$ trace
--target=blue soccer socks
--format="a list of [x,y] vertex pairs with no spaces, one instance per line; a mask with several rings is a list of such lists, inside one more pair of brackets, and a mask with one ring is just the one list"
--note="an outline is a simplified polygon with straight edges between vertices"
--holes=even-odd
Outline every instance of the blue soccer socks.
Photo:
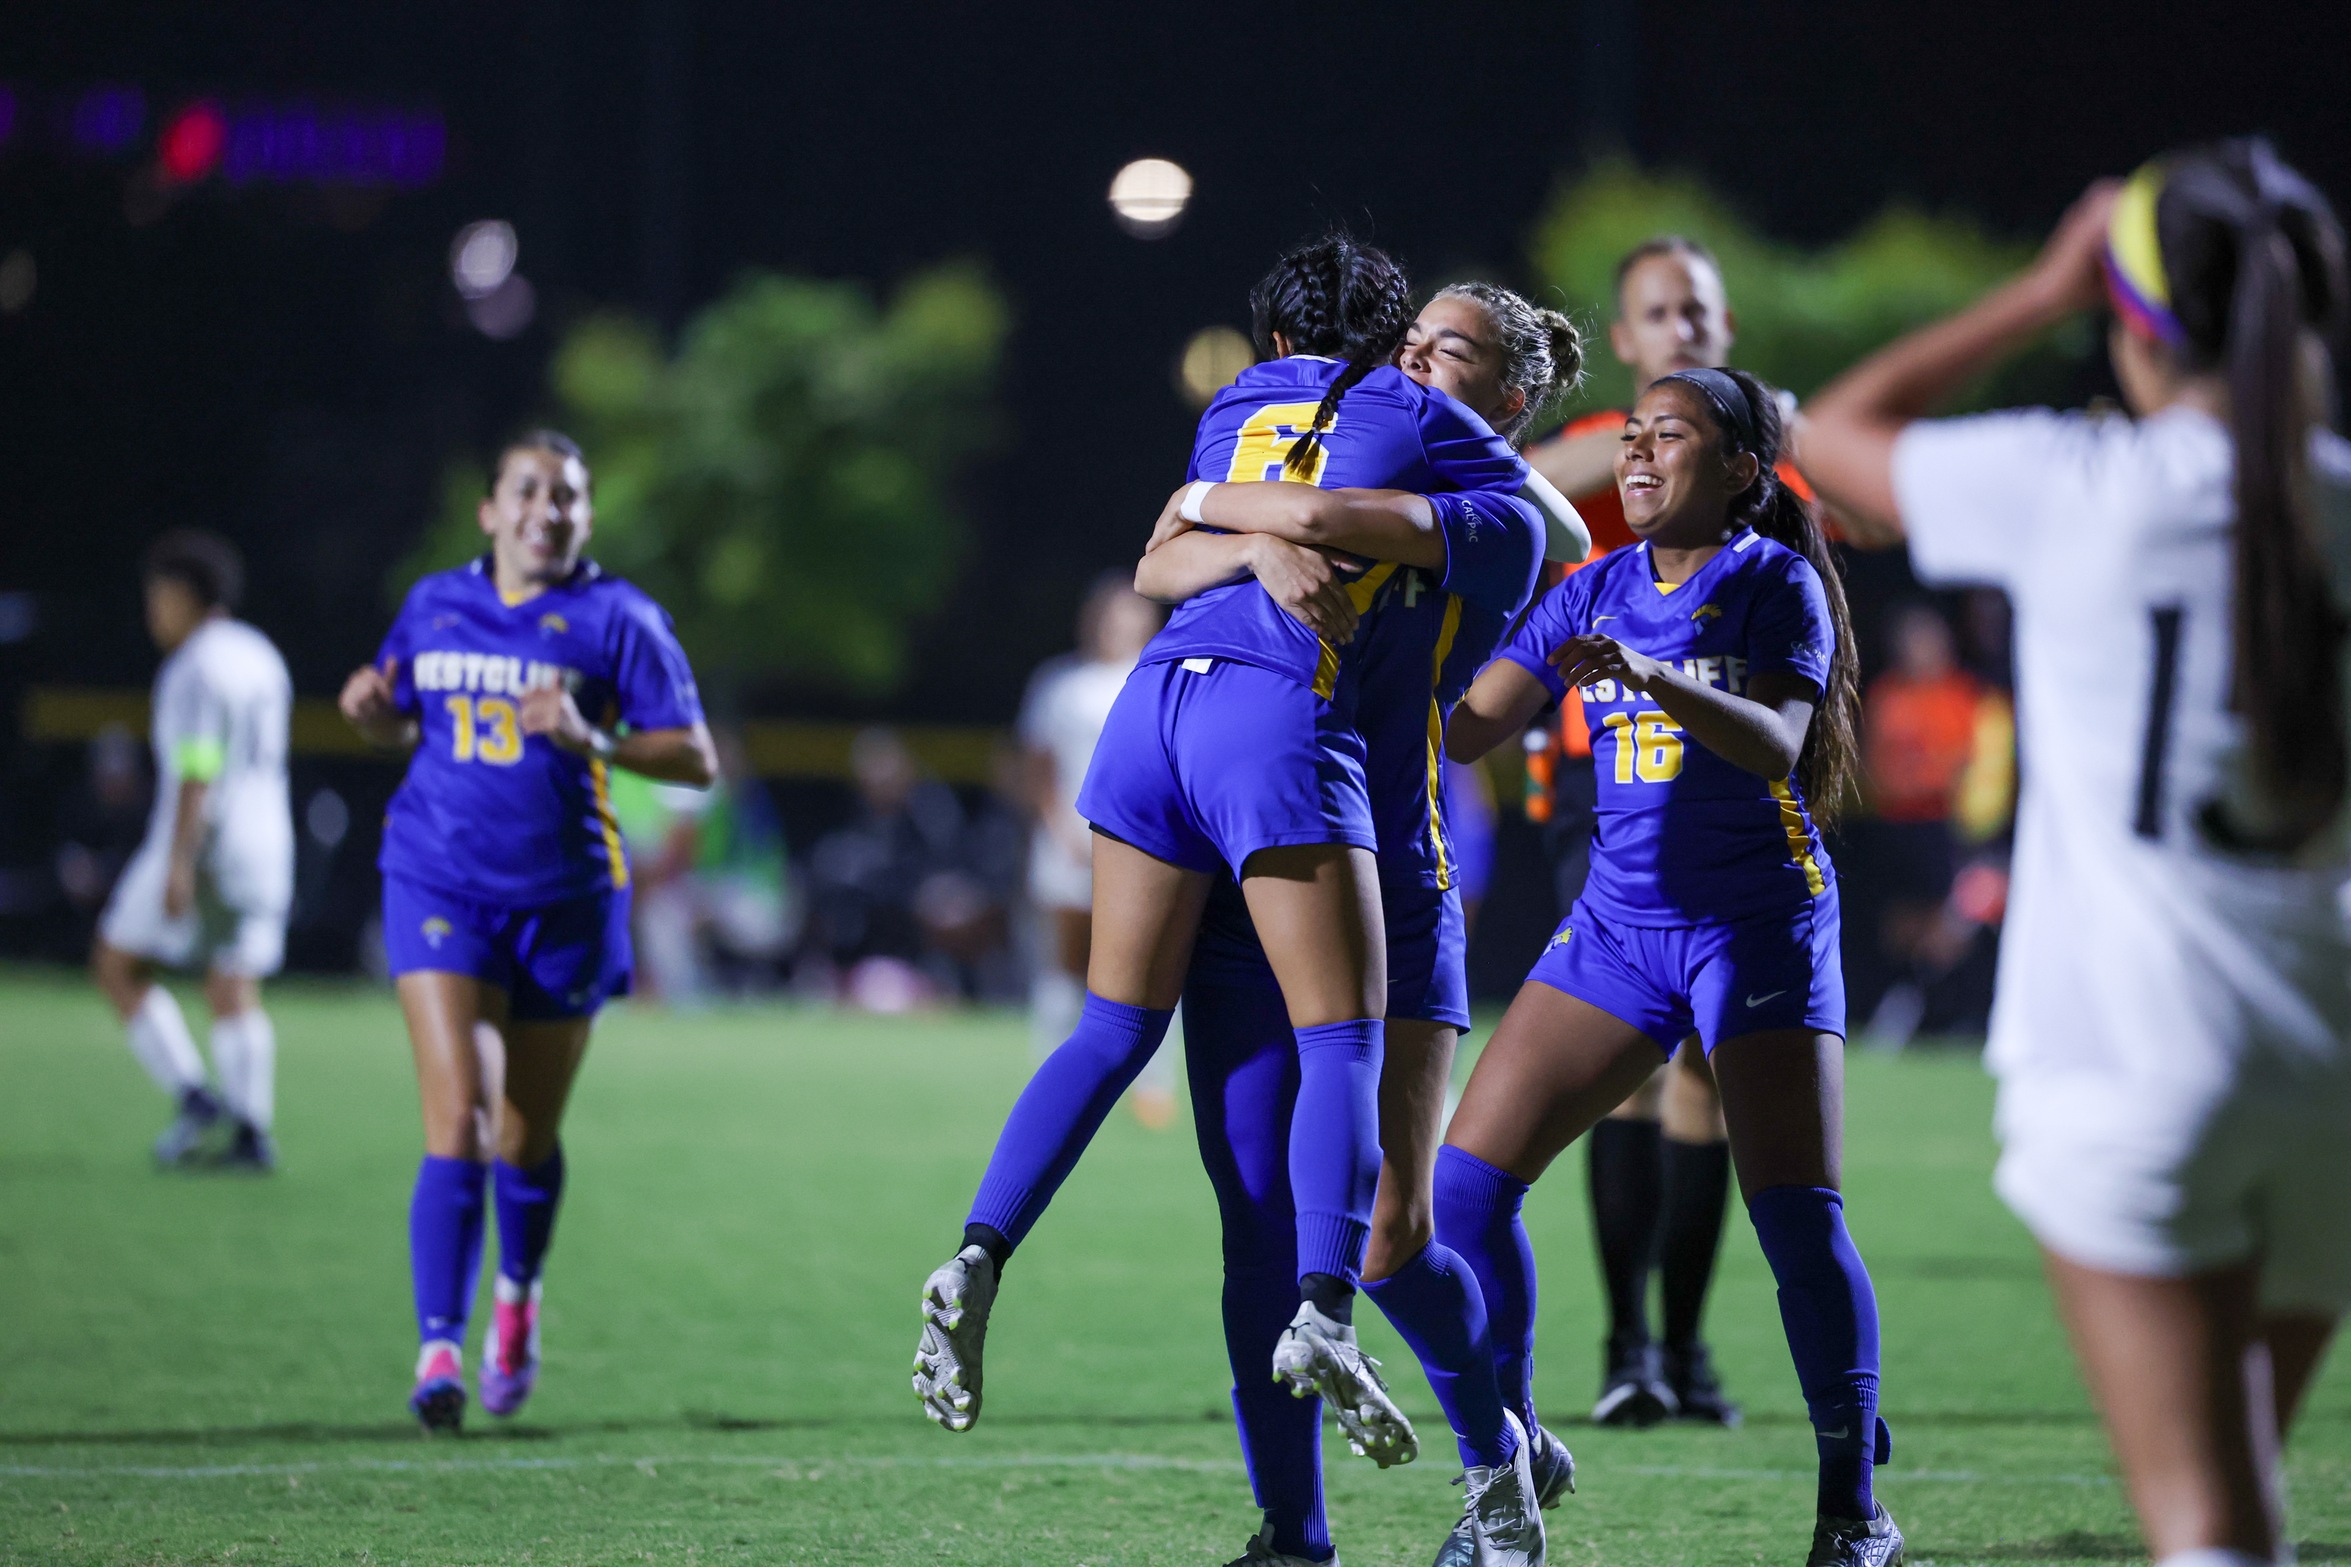
[[1473,1271],[1461,1257],[1434,1241],[1388,1277],[1364,1284],[1364,1289],[1415,1353],[1456,1437],[1464,1466],[1498,1467],[1509,1462],[1518,1444],[1509,1430],[1497,1381],[1484,1301]]
[[474,1161],[426,1155],[421,1162],[414,1187],[410,1215],[410,1242],[413,1289],[420,1341],[463,1344],[483,1247],[486,1167]]
[[1163,1041],[1174,1012],[1111,1002],[1088,992],[1076,1031],[1038,1067],[1008,1116],[966,1222],[989,1226],[1015,1248],[1042,1214],[1113,1106]]
[[1890,1458],[1890,1442],[1877,1412],[1880,1361],[1877,1307],[1870,1278],[1844,1224],[1840,1194],[1826,1188],[1779,1186],[1758,1193],[1749,1202],[1749,1214],[1777,1283],[1783,1324],[1816,1437],[1820,1468],[1818,1511],[1851,1520],[1874,1517],[1872,1466]]
[[1520,1216],[1528,1184],[1450,1144],[1440,1148],[1434,1173],[1436,1241],[1468,1263],[1484,1302],[1500,1397],[1532,1432],[1536,1423],[1531,1388],[1537,1283],[1533,1251]]
[[499,1245],[499,1272],[504,1279],[525,1289],[538,1280],[550,1241],[564,1186],[565,1162],[560,1143],[544,1162],[527,1170],[500,1160],[493,1166],[493,1196]]
[[1300,1077],[1287,1154],[1296,1215],[1299,1274],[1327,1274],[1351,1286],[1359,1279],[1377,1187],[1381,1155],[1378,1134],[1378,1092],[1384,1049],[1384,1021],[1363,1019],[1295,1029]]

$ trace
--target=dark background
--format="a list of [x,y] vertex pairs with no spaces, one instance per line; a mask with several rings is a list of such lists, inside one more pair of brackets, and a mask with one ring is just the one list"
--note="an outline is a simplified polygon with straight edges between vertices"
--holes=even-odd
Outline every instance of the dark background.
[[[1093,573],[1126,560],[1182,466],[1193,418],[1170,378],[1180,343],[1204,324],[1244,325],[1243,294],[1276,248],[1341,219],[1432,277],[1476,270],[1513,282],[1546,195],[1598,150],[1701,175],[1776,237],[1828,241],[1897,198],[2037,235],[2084,183],[2176,142],[2257,128],[2338,197],[2351,193],[2351,7],[1675,3],[971,6],[636,0],[139,6],[18,0],[0,12],[0,77],[28,103],[114,81],[145,92],[149,127],[138,157],[90,158],[21,127],[0,152],[0,251],[33,251],[40,281],[30,308],[0,318],[0,594],[31,594],[32,633],[0,647],[0,865],[25,842],[54,769],[12,735],[19,695],[31,683],[144,686],[155,665],[137,619],[136,551],[167,525],[218,528],[249,555],[251,616],[283,646],[303,694],[325,695],[372,650],[388,615],[383,578],[437,510],[443,465],[487,448],[539,409],[545,356],[561,323],[592,307],[625,303],[673,326],[751,265],[891,282],[945,256],[980,257],[1011,298],[1016,320],[1002,379],[1005,439],[963,486],[972,539],[959,590],[920,630],[916,679],[889,700],[859,704],[788,683],[762,697],[773,715],[1007,721],[1034,662],[1067,645],[1070,608]],[[124,193],[160,119],[203,96],[422,107],[446,118],[451,154],[438,184],[354,201],[299,187],[205,184],[152,222],[132,222]],[[468,326],[446,275],[449,239],[466,221],[509,218],[541,305],[533,328],[501,344]],[[1113,224],[1103,193],[1116,166],[1146,153],[1176,158],[1198,179],[1191,211],[1170,239],[1139,242]]]

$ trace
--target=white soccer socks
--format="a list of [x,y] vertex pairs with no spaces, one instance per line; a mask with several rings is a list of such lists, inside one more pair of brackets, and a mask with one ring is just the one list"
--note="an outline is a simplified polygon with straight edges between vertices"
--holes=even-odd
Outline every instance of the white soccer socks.
[[211,1053],[223,1100],[235,1117],[259,1131],[270,1131],[274,1114],[274,1079],[276,1046],[274,1026],[265,1011],[258,1007],[214,1021],[210,1036]]
[[130,1050],[157,1085],[176,1101],[189,1090],[202,1088],[206,1082],[204,1066],[180,1008],[168,990],[160,984],[149,986],[139,1007],[128,1023],[127,1033]]

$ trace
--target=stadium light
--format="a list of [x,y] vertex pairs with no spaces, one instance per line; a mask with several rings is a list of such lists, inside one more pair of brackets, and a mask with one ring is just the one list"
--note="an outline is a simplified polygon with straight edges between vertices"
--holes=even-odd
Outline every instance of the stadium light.
[[1146,158],[1130,162],[1118,170],[1109,189],[1109,202],[1121,226],[1138,238],[1159,238],[1171,232],[1181,218],[1192,193],[1193,181],[1187,170],[1170,160]]
[[207,177],[219,167],[228,141],[228,120],[218,104],[206,101],[188,105],[167,125],[157,141],[158,166],[166,182],[191,183]]
[[458,232],[450,247],[451,279],[459,294],[475,302],[490,297],[508,280],[518,259],[519,247],[514,228],[504,221],[490,220],[469,224]]
[[1204,406],[1257,360],[1249,339],[1228,326],[1212,326],[1195,333],[1186,343],[1179,360],[1177,378],[1180,391],[1195,406]]

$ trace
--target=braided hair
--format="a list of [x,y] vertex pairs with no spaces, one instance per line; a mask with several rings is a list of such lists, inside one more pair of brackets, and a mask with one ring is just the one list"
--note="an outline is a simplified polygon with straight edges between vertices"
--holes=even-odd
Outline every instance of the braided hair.
[[2351,736],[2347,736],[2343,663],[2345,620],[2333,599],[2305,477],[2308,432],[2317,418],[2301,379],[2304,332],[2331,330],[2346,314],[2345,236],[2324,196],[2256,137],[2200,147],[2162,162],[2154,218],[2177,336],[2171,345],[2189,371],[2225,375],[2235,456],[2234,706],[2247,723],[2251,777],[2273,818],[2259,829],[2204,813],[2207,828],[2246,847],[2289,851],[2333,820],[2351,786]]
[[1730,502],[1727,523],[1734,530],[1745,526],[1802,556],[1818,576],[1829,608],[1834,640],[1826,689],[1810,725],[1796,771],[1811,812],[1823,828],[1833,827],[1856,790],[1858,769],[1859,665],[1840,565],[1830,551],[1815,509],[1788,487],[1776,471],[1784,443],[1784,420],[1775,391],[1747,372],[1724,368],[1674,372],[1661,380],[1684,383],[1700,394],[1726,461],[1744,453],[1757,459],[1756,478]]
[[1313,471],[1316,454],[1346,392],[1377,368],[1391,361],[1414,316],[1404,269],[1384,252],[1360,242],[1342,228],[1284,254],[1251,292],[1253,334],[1260,354],[1275,355],[1274,337],[1278,332],[1293,353],[1325,356],[1346,362],[1325,393],[1306,434],[1292,446],[1284,461],[1285,474],[1303,479]]

